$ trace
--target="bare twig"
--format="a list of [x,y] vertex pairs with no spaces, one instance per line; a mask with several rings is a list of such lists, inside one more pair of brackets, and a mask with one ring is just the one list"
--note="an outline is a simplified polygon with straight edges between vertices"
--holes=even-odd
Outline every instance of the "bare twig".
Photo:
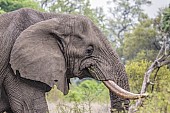
[[[157,69],[154,75],[154,80],[153,81],[155,82],[157,75],[158,72],[160,68],[157,68]],[[151,93],[152,93],[154,89],[155,84],[154,83],[152,84]]]

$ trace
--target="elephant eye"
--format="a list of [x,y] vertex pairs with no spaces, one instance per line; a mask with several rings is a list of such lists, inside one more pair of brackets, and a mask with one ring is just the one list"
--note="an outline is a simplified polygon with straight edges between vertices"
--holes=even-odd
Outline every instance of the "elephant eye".
[[88,56],[92,55],[92,54],[94,50],[93,46],[89,46],[86,50],[85,54]]

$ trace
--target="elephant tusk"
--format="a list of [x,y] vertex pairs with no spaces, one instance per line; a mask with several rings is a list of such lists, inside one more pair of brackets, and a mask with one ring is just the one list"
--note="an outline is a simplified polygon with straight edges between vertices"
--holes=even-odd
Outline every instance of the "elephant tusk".
[[119,96],[126,99],[133,99],[131,100],[136,99],[143,98],[148,96],[148,94],[143,93],[145,94],[135,94],[130,92],[123,89],[114,82],[114,81],[109,80],[107,81],[103,81],[103,82],[107,88],[111,90],[111,91],[115,93]]

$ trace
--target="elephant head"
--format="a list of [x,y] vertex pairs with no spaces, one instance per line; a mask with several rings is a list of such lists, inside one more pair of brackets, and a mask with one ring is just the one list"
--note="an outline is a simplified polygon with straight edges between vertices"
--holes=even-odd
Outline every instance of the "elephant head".
[[24,30],[16,40],[14,44],[13,48],[11,52],[10,64],[14,72],[19,71],[21,77],[32,80],[39,81],[45,83],[51,87],[57,82],[58,89],[59,89],[65,94],[67,94],[69,87],[68,88],[69,79],[73,77],[80,77],[78,78],[90,77],[103,82],[106,86],[111,91],[122,98],[129,99],[133,99],[140,98],[146,96],[143,94],[136,94],[129,92],[129,88],[128,81],[125,71],[124,67],[121,63],[115,51],[111,47],[108,40],[94,24],[87,18],[83,16],[63,15],[59,15],[58,17],[40,22],[33,25]]

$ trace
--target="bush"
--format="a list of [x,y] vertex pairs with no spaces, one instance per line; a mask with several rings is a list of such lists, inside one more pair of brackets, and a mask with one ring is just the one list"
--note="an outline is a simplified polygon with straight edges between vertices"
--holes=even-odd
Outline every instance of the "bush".
[[90,101],[90,100],[94,102],[96,102],[107,103],[109,100],[109,92],[108,90],[101,82],[93,80],[84,80],[84,81],[77,85],[73,83],[73,84],[70,85],[70,89],[68,94],[65,96],[58,90],[57,90],[56,86],[53,88],[52,89],[47,95],[47,100],[53,102],[51,101],[56,101],[57,99],[58,98],[66,100],[66,101],[75,102]]
[[[107,88],[100,82],[93,80],[84,80],[77,85],[75,84],[74,83],[70,85],[70,89],[68,94],[65,96],[58,90],[57,90],[56,86],[47,94],[47,98],[48,102],[57,104],[55,109],[59,112],[63,113],[67,112],[72,113],[85,113],[87,112],[92,113],[93,110],[94,112],[94,108],[99,107],[97,108],[104,111],[109,110],[109,92]],[[99,104],[96,104],[97,103]]]
[[[168,113],[169,110],[170,112],[170,97],[169,99],[170,91],[170,71],[167,66],[163,66],[165,67],[161,67],[155,79],[155,82],[153,78],[154,78],[155,72],[152,73],[150,81],[154,83],[154,86],[152,85],[149,86],[147,90],[149,92],[151,92],[154,87],[154,89],[152,93],[151,93],[150,97],[147,98],[147,100],[145,100],[143,107],[140,108],[139,113],[152,113],[156,111],[156,112],[163,113]],[[133,92],[139,92],[141,88],[144,75],[144,74],[149,65],[150,67],[151,62],[149,62],[145,60],[140,60],[142,61],[134,61],[128,62],[126,66],[126,70],[128,74],[130,85]]]

